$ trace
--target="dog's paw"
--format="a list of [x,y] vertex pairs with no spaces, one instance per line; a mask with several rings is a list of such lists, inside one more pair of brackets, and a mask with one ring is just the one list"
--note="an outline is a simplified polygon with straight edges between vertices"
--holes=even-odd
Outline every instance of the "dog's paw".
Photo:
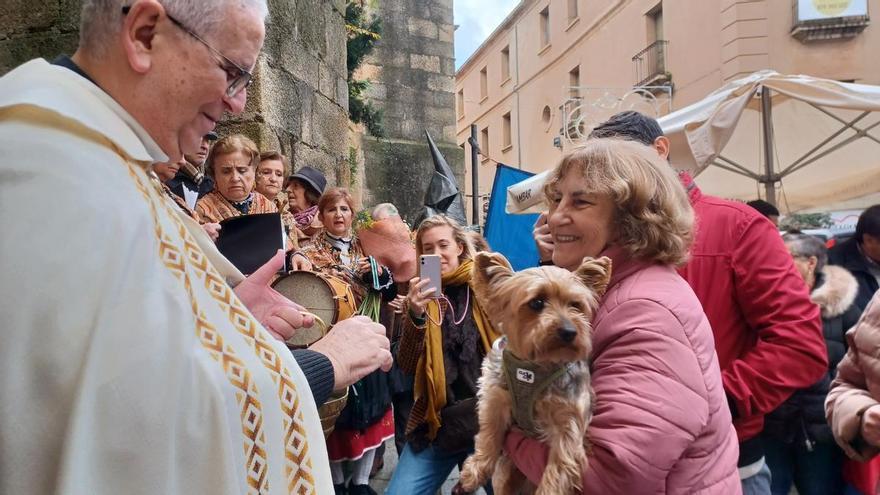
[[468,492],[472,492],[484,484],[487,480],[491,470],[486,466],[476,460],[474,456],[470,456],[465,462],[461,470],[459,482],[462,488]]

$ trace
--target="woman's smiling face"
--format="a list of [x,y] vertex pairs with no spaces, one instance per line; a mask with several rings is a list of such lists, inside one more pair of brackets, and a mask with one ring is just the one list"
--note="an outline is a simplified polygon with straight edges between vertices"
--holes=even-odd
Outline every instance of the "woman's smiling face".
[[550,206],[548,222],[554,243],[553,261],[555,265],[574,271],[581,263],[584,257],[596,257],[613,242],[613,232],[612,223],[614,218],[615,206],[609,195],[592,192],[581,173],[576,170],[570,170],[557,185],[556,189],[548,199]]

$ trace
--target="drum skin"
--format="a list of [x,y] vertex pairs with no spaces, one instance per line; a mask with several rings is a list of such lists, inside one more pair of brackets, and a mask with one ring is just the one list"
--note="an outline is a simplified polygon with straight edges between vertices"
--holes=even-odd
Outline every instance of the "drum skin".
[[303,307],[326,323],[327,328],[323,328],[318,322],[310,328],[301,328],[286,342],[290,348],[305,348],[321,338],[337,322],[353,316],[357,310],[354,297],[349,285],[340,279],[328,274],[305,271],[294,271],[279,278],[272,284],[273,288],[287,298]]

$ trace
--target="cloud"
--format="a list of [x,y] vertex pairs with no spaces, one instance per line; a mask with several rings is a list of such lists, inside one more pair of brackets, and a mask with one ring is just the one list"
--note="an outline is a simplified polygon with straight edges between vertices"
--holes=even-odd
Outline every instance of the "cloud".
[[455,46],[456,68],[460,67],[506,17],[521,0],[454,0],[454,21],[458,28],[455,32]]

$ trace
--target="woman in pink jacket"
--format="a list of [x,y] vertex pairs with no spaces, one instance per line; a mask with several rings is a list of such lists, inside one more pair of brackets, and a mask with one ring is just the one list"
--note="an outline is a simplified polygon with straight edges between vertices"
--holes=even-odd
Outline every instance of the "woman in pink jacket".
[[[740,478],[737,471],[738,445],[722,383],[710,325],[697,298],[674,268],[685,261],[693,230],[693,215],[685,191],[671,169],[652,149],[638,143],[597,138],[562,159],[544,189],[550,208],[548,221],[554,244],[553,264],[574,270],[585,256],[609,256],[613,262],[612,280],[593,321],[592,384],[596,395],[594,415],[587,434],[592,453],[583,461],[583,493],[741,494]],[[513,430],[508,436],[505,448],[519,469],[535,484],[540,480],[547,457],[546,446]]]

